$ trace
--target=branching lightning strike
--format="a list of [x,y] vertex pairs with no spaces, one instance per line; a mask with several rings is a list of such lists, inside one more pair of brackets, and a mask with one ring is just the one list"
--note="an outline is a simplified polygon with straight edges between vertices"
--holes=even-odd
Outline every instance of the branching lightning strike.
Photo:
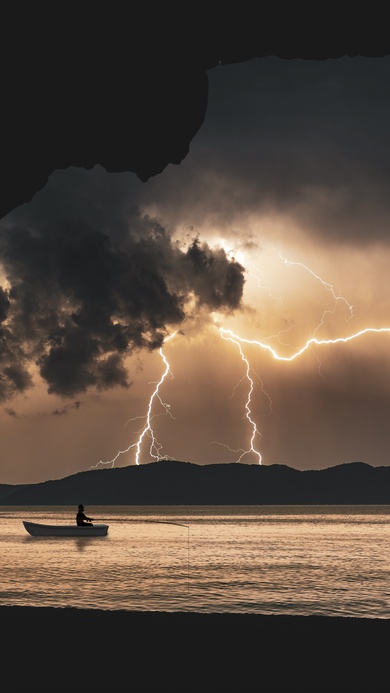
[[[238,350],[246,372],[234,389],[245,379],[248,384],[248,389],[243,418],[247,418],[252,432],[248,449],[233,449],[224,443],[213,440],[213,444],[221,445],[230,451],[239,455],[235,462],[241,462],[246,455],[253,454],[257,457],[258,464],[262,464],[262,456],[255,444],[256,440],[262,437],[253,417],[251,408],[253,391],[255,387],[255,378],[261,385],[263,394],[268,398],[269,406],[269,414],[274,414],[271,399],[264,389],[263,382],[259,376],[251,367],[248,358],[244,352],[244,345],[258,347],[266,351],[276,360],[282,362],[291,362],[297,359],[314,346],[327,346],[350,342],[368,334],[390,334],[390,327],[368,327],[344,337],[321,339],[317,335],[319,329],[325,325],[326,315],[335,314],[337,306],[341,301],[347,307],[348,315],[347,322],[353,318],[353,306],[342,296],[337,294],[331,284],[325,281],[309,267],[300,262],[289,261],[278,253],[285,266],[297,266],[301,267],[319,281],[332,296],[334,300],[334,307],[324,311],[318,324],[313,331],[312,336],[299,348],[281,342],[279,334],[259,340],[245,338],[238,335],[231,330],[220,326],[214,321],[220,336],[223,340],[232,342]],[[162,446],[157,440],[152,426],[153,408],[157,399],[167,414],[173,418],[169,405],[163,401],[160,395],[160,389],[168,375],[173,376],[167,359],[161,346],[159,352],[165,366],[165,369],[159,381],[155,382],[155,388],[149,400],[147,414],[129,419],[127,423],[142,418],[146,418],[146,422],[138,437],[137,441],[123,450],[119,450],[113,459],[106,462],[100,461],[95,467],[102,465],[109,465],[114,466],[116,461],[120,456],[135,450],[135,463],[139,465],[143,442],[146,438],[150,438],[149,455],[156,460],[169,459],[169,457],[161,454]],[[280,354],[275,348],[268,343],[272,339],[277,339],[284,348],[288,347],[293,351],[288,356]],[[163,345],[175,337],[176,331],[165,339]]]
[[[159,381],[155,382],[155,388],[149,400],[147,414],[143,417],[138,416],[130,419],[127,421],[134,421],[140,418],[146,418],[146,422],[136,442],[128,446],[126,449],[118,451],[114,458],[105,462],[101,461],[92,468],[96,468],[103,465],[110,465],[114,467],[116,460],[122,455],[128,453],[135,448],[135,461],[136,465],[140,465],[140,459],[142,444],[146,436],[150,438],[150,443],[149,452],[150,456],[156,460],[167,459],[169,457],[161,455],[162,446],[158,441],[155,436],[152,425],[152,420],[154,417],[152,414],[153,406],[157,398],[167,414],[173,418],[169,405],[162,400],[159,392],[162,385],[169,374],[173,377],[169,363],[163,351],[163,347],[160,347],[159,352],[162,359],[165,365],[165,369]],[[176,331],[164,339],[163,345],[175,337],[177,333]]]
[[[351,341],[369,333],[390,333],[390,328],[366,328],[358,331],[348,336],[331,339],[320,339],[315,336],[320,328],[325,325],[326,316],[335,313],[339,302],[343,302],[348,310],[347,322],[353,318],[353,307],[346,298],[336,293],[332,285],[325,281],[308,266],[300,262],[289,261],[278,252],[280,258],[286,266],[298,266],[303,268],[319,281],[332,296],[334,300],[334,309],[324,311],[320,320],[312,335],[301,348],[295,349],[290,345],[283,344],[291,347],[293,353],[289,356],[281,356],[277,350],[265,341],[248,339],[239,336],[231,330],[223,328],[217,325],[220,335],[224,340],[229,341],[236,345],[246,368],[246,379],[248,380],[249,388],[245,409],[245,415],[251,426],[252,433],[249,450],[234,450],[225,444],[214,440],[214,443],[226,447],[230,452],[241,453],[236,462],[241,461],[245,455],[252,453],[256,455],[260,464],[262,464],[262,457],[259,451],[254,447],[255,439],[261,435],[252,416],[251,405],[254,384],[248,359],[243,352],[242,345],[246,344],[259,347],[269,352],[276,361],[292,362],[313,346],[334,345]],[[270,401],[270,411],[272,411],[272,403],[267,393],[265,393]],[[263,386],[264,385],[256,372],[256,376]],[[280,339],[280,334],[275,337]]]
[[341,337],[330,339],[319,339],[315,337],[308,339],[304,345],[289,356],[280,356],[275,349],[268,344],[259,340],[252,340],[240,337],[230,330],[222,328],[219,328],[222,337],[226,339],[230,337],[232,341],[245,344],[258,346],[270,352],[275,360],[282,361],[292,361],[301,356],[304,352],[308,350],[310,346],[314,344],[318,346],[327,345],[335,345],[341,343],[347,343],[366,334],[390,333],[390,327],[384,327],[380,328],[365,328],[346,337]]
[[278,255],[286,267],[296,266],[301,267],[310,274],[325,287],[326,291],[330,292],[334,300],[334,306],[333,310],[325,310],[318,325],[314,331],[314,335],[325,323],[325,318],[327,314],[334,314],[337,308],[338,303],[341,302],[345,304],[348,310],[349,315],[347,322],[353,318],[353,306],[348,302],[346,298],[336,293],[332,285],[328,282],[324,280],[309,267],[301,262],[294,261],[290,261],[283,257],[279,251]]
[[[261,454],[256,449],[254,446],[255,439],[260,435],[255,422],[252,418],[251,413],[251,400],[254,387],[254,381],[251,375],[251,370],[249,362],[242,349],[239,339],[236,339],[232,332],[231,337],[226,337],[220,327],[220,333],[223,339],[233,342],[238,348],[242,361],[244,362],[246,371],[245,376],[249,384],[249,388],[245,408],[245,416],[249,422],[252,430],[252,434],[250,440],[250,448],[247,450],[241,449],[237,450],[233,450],[227,445],[214,440],[214,444],[222,445],[227,448],[230,452],[235,452],[240,453],[237,462],[241,462],[244,457],[251,452],[255,454],[258,458],[258,463],[261,464],[262,458]],[[256,376],[260,381],[260,379],[256,372]]]

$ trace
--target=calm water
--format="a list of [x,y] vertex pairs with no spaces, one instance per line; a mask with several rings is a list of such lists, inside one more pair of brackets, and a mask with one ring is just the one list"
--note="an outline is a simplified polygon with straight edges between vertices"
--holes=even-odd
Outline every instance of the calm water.
[[114,506],[86,507],[86,514],[110,525],[107,537],[92,538],[33,538],[27,534],[22,524],[23,519],[48,523],[74,522],[75,508],[44,507],[30,508],[0,507],[0,605],[72,607],[110,610],[224,612],[305,615],[311,614],[377,618],[390,618],[390,506],[212,506],[152,507]]

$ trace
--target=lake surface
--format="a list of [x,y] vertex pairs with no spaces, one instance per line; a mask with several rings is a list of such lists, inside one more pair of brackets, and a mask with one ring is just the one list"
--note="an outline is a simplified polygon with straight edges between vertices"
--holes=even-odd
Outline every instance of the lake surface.
[[86,514],[110,525],[107,537],[51,538],[29,536],[21,523],[24,519],[47,523],[74,523],[75,507],[20,507],[3,506],[0,510],[0,605],[67,607],[112,610],[222,612],[298,615],[319,615],[376,618],[390,618],[390,506],[380,506],[113,506],[85,507]]

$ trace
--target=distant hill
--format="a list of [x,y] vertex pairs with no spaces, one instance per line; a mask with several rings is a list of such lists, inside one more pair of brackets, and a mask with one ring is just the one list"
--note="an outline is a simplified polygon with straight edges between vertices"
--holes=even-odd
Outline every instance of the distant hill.
[[90,505],[222,505],[381,504],[390,504],[390,467],[374,467],[362,462],[347,463],[321,470],[300,471],[284,465],[248,465],[240,463],[202,465],[177,461],[159,461],[148,464],[129,466],[124,468],[96,469],[71,475],[62,479],[27,485],[0,485],[0,505]]
[[15,489],[21,490],[21,489],[25,488],[25,485],[18,485],[18,486],[7,484],[0,484],[0,499],[9,495],[13,493]]

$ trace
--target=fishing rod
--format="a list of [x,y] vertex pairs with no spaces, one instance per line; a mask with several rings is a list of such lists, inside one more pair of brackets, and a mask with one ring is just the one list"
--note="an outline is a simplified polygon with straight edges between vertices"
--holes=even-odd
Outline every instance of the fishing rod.
[[170,521],[157,520],[137,519],[132,519],[110,518],[99,518],[99,520],[93,520],[98,523],[105,522],[130,522],[135,523],[139,522],[146,523],[155,523],[168,524],[185,527],[189,529],[190,526],[186,524]]

